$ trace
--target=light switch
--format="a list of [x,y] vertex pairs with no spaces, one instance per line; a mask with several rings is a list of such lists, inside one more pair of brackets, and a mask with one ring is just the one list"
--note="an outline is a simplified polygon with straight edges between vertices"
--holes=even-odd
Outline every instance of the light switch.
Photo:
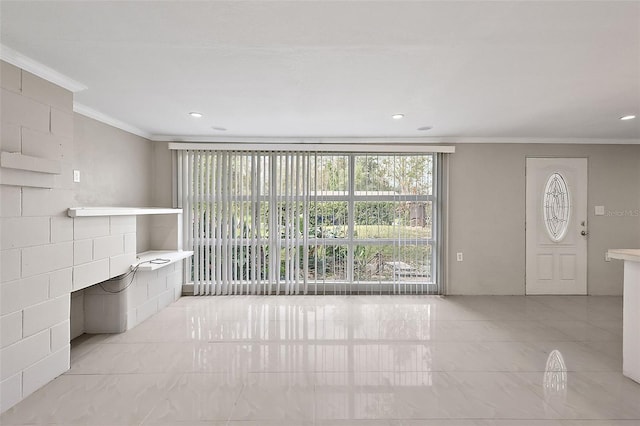
[[595,215],[598,216],[602,216],[605,214],[605,210],[604,206],[595,206]]
[[80,171],[78,170],[73,170],[73,180],[74,182],[79,183],[80,181]]

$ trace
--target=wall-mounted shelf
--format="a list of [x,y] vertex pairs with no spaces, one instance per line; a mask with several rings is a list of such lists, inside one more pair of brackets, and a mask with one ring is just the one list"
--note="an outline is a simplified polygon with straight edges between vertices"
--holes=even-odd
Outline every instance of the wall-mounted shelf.
[[640,249],[609,249],[608,254],[609,258],[614,259],[630,261],[640,262]]
[[[137,263],[132,264],[132,268],[138,267],[138,271],[152,271],[169,265],[176,262],[180,261],[193,255],[193,251],[165,251],[153,250],[140,253],[137,256]],[[161,261],[166,259],[168,262],[161,263]],[[155,260],[159,261],[156,263],[149,263]]]
[[84,217],[107,216],[121,216],[144,215],[154,215],[177,214],[181,214],[183,209],[148,207],[150,208],[130,207],[76,207],[68,209],[68,217]]

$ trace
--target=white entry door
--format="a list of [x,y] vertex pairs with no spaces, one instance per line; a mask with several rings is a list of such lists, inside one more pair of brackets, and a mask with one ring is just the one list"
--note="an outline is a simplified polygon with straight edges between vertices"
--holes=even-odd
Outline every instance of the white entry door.
[[587,211],[587,158],[528,158],[526,165],[526,294],[565,294],[582,295],[587,294],[587,240],[588,236]]

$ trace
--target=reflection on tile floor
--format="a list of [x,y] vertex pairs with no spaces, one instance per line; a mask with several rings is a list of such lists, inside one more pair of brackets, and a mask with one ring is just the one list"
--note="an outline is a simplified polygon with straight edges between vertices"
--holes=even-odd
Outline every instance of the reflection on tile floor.
[[333,425],[558,426],[640,426],[640,385],[621,375],[622,298],[616,297],[477,297],[392,296],[233,296],[229,297],[185,297],[131,331],[116,335],[85,335],[73,343],[71,370],[2,415],[0,424],[127,425]]

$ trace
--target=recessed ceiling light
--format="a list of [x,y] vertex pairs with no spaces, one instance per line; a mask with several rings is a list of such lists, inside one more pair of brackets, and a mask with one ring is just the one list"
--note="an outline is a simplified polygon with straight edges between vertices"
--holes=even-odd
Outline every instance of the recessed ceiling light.
[[213,126],[212,127],[213,130],[222,131],[227,131],[227,129],[223,127]]
[[634,115],[628,115],[620,117],[620,120],[631,120],[636,118],[636,116]]
[[189,112],[189,115],[196,118],[200,118],[204,115],[202,113],[198,112]]
[[392,115],[392,118],[396,120],[400,120],[400,119],[404,118],[404,114],[396,114]]
[[418,131],[427,131],[432,129],[432,126],[425,126],[417,128]]

